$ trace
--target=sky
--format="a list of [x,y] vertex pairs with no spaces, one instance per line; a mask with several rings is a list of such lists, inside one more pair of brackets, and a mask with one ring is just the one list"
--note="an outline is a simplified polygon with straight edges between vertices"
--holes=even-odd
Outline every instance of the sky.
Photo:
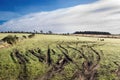
[[31,31],[35,30],[39,31],[41,30],[45,31],[45,32],[50,30],[54,32],[59,33],[69,32],[71,33],[77,31],[103,31],[110,32],[114,34],[119,34],[120,32],[120,0],[0,0],[0,31]]
[[63,8],[69,7],[81,4],[83,4],[91,3],[97,0],[0,0],[0,21],[2,22],[6,20],[6,21],[11,19],[15,18],[28,14],[37,12],[46,11],[50,11],[58,9]]

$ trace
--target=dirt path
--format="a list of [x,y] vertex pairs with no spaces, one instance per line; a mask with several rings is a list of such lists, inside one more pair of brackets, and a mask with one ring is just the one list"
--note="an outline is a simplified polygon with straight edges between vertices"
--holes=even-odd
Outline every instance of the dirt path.
[[10,46],[10,45],[6,43],[2,43],[1,45],[0,43],[0,49],[7,48]]

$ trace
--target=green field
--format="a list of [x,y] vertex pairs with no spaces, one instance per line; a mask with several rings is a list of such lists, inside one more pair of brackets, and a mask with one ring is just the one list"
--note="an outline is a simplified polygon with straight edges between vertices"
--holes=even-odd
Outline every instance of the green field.
[[[71,48],[74,48],[81,51],[88,59],[94,63],[97,61],[97,57],[98,58],[94,51],[91,50],[91,47],[92,48],[99,53],[100,57],[100,59],[99,68],[95,69],[95,71],[97,71],[95,75],[96,75],[95,80],[119,80],[117,73],[115,70],[119,69],[120,63],[120,39],[104,38],[104,41],[101,41],[97,39],[99,38],[85,37],[78,36],[64,35],[52,35],[36,34],[33,38],[29,38],[20,40],[15,44],[13,45],[9,45],[9,47],[0,48],[0,80],[79,80],[92,80],[90,79],[86,79],[72,78],[76,70],[78,70],[77,67],[78,65],[80,69],[80,71],[78,72],[84,71],[81,73],[84,73],[86,71],[81,69],[83,69],[82,64],[83,64],[85,60],[83,56],[77,51]],[[65,57],[64,52],[73,60],[71,61],[67,60],[69,61],[64,65],[63,65],[60,72],[55,70],[51,71],[51,75],[53,71],[54,72],[54,76],[50,77],[50,79],[43,79],[43,78],[50,70],[57,61],[60,56],[62,56],[63,59]],[[49,52],[49,48],[52,61],[52,62],[49,66],[47,62],[40,62],[36,56],[31,54],[30,54],[29,50],[33,50],[37,51],[38,47],[41,51],[41,55],[45,56],[44,58],[46,58],[46,53],[47,55]],[[23,57],[24,55],[23,60],[27,59],[28,61],[21,63],[19,63],[19,60],[15,57],[16,62],[15,63],[11,57],[11,53],[13,53],[16,49],[19,50],[20,53]],[[1,39],[8,35],[18,35],[16,36],[21,37],[24,35],[28,36],[29,34],[12,34],[3,33],[5,34],[0,33],[0,39]],[[120,69],[119,71],[118,70],[120,76]],[[54,52],[55,50],[55,54],[53,54]],[[37,52],[34,54],[38,54]],[[62,46],[63,48],[59,47]],[[94,56],[95,58],[92,57]]]

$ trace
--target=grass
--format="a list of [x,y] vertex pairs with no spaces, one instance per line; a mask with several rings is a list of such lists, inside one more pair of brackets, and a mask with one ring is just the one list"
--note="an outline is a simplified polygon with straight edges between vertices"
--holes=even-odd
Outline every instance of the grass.
[[[92,46],[94,45],[94,49],[100,53],[100,51],[104,52],[101,54],[102,58],[100,63],[100,67],[98,71],[99,72],[97,80],[117,80],[117,76],[111,73],[111,71],[117,69],[118,67],[113,63],[115,62],[120,63],[120,39],[115,39],[105,38],[104,41],[98,41],[98,38],[86,37],[76,36],[72,36],[54,35],[48,35],[36,34],[34,38],[29,39],[29,38],[19,41],[18,41],[16,45],[10,46],[9,47],[0,49],[0,80],[17,80],[17,78],[19,74],[20,69],[20,65],[18,64],[13,63],[13,61],[10,56],[10,53],[13,52],[14,49],[18,49],[21,53],[22,54],[24,55],[29,52],[26,51],[30,49],[35,49],[39,48],[41,49],[43,54],[46,54],[47,52],[48,46],[50,46],[50,48],[55,50],[57,54],[57,55],[61,55],[61,53],[59,49],[57,49],[56,45],[59,44],[60,44],[66,48],[68,44],[69,45],[73,47],[76,47],[77,42],[78,44],[78,48],[80,48],[83,46],[87,45]],[[46,64],[40,63],[36,57],[32,55],[30,55],[33,59],[28,58],[30,61],[30,63],[26,63],[29,75],[29,80],[33,80],[37,77],[43,76],[49,69],[49,68]],[[65,67],[64,74],[66,74],[66,75],[62,77],[61,74],[57,74],[50,80],[70,80],[70,79],[73,74],[75,67],[75,65],[71,64],[66,65]],[[79,65],[81,65],[82,61],[83,60],[77,60],[77,57],[79,56],[74,55],[78,52],[73,52],[75,51],[67,48],[70,56],[73,59],[78,62],[80,62]],[[7,34],[0,34],[0,39],[8,35],[16,35],[20,37],[21,37],[24,35],[28,36],[30,34],[9,34],[5,33]],[[56,62],[58,57],[55,55],[50,56],[55,60]],[[89,50],[85,48],[85,53],[87,54]]]

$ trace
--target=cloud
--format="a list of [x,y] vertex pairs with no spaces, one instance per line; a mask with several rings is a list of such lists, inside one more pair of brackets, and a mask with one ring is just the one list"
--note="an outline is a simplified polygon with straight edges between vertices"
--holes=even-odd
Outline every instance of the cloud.
[[120,0],[100,0],[98,1],[93,3],[81,5],[79,5],[72,7],[60,9],[52,11],[45,12],[41,12],[29,14],[16,19],[13,19],[7,22],[0,26],[0,30],[2,31],[6,31],[10,30],[15,31],[31,31],[35,30],[40,31],[40,30],[47,31],[52,30],[54,32],[66,32],[83,31],[89,30],[90,31],[107,31],[113,33],[119,33],[120,31],[120,21],[119,23],[120,17]]

